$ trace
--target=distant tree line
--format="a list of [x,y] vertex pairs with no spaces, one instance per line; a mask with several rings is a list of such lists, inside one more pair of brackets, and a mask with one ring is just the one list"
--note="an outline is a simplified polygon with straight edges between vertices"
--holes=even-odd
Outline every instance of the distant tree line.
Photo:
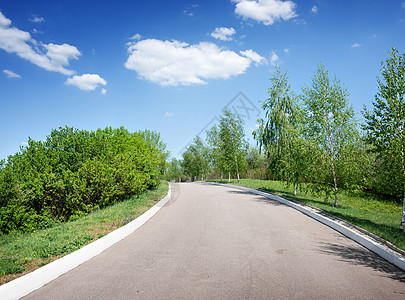
[[159,134],[148,130],[131,133],[122,127],[117,129],[107,128],[94,131],[79,130],[71,127],[64,127],[52,131],[43,142],[29,139],[28,146],[22,147],[20,152],[0,162],[0,232],[6,233],[12,230],[29,231],[53,222],[62,222],[79,218],[96,209],[106,207],[131,195],[138,194],[145,190],[158,186],[164,172],[167,155]]
[[381,64],[381,77],[377,77],[378,91],[370,111],[365,106],[362,113],[364,122],[357,120],[353,109],[348,100],[349,93],[344,85],[336,78],[331,78],[325,66],[319,64],[313,76],[311,83],[303,87],[300,93],[292,92],[287,74],[277,68],[271,79],[267,99],[260,103],[265,117],[258,120],[258,128],[253,134],[258,147],[248,147],[243,130],[243,121],[229,110],[225,110],[218,125],[208,130],[205,144],[200,138],[196,138],[191,146],[186,149],[180,161],[171,160],[166,175],[168,179],[183,179],[222,178],[228,176],[254,178],[281,180],[293,186],[295,195],[298,188],[303,188],[325,193],[334,197],[334,206],[338,207],[340,190],[359,190],[384,196],[403,203],[402,221],[399,229],[403,232],[405,215],[405,54],[401,54],[393,47],[387,60]]

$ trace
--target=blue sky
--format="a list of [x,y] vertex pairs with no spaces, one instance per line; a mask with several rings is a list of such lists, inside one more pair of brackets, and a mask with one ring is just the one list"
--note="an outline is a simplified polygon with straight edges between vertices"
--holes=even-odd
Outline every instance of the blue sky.
[[247,136],[254,129],[259,101],[266,99],[269,81],[276,64],[289,74],[293,90],[300,92],[301,87],[309,83],[318,63],[324,64],[332,76],[336,75],[347,88],[350,94],[349,100],[360,117],[363,105],[370,107],[375,95],[381,62],[386,59],[392,46],[398,48],[401,53],[405,53],[405,0],[347,1],[314,0],[310,1],[249,0],[199,1],[39,1],[0,0],[0,160],[15,153],[28,139],[43,140],[52,129],[67,125],[81,129],[94,130],[108,126],[116,127],[123,126],[132,131],[147,129],[159,131],[168,149],[175,157],[227,104],[244,116]]

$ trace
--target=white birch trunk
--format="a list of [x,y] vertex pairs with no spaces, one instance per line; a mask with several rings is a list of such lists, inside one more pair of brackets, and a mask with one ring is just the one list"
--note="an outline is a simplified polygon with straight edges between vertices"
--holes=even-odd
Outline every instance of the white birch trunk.
[[400,228],[400,232],[403,232],[404,228],[405,218],[405,183],[404,186],[404,198],[403,203],[402,214],[402,218]]

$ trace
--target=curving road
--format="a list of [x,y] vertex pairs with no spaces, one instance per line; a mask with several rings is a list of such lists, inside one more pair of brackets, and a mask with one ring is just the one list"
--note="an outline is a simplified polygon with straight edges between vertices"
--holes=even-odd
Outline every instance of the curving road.
[[288,207],[259,196],[231,188],[199,183],[172,184],[172,199],[156,215],[137,231],[97,256],[24,298],[29,299],[319,299],[405,299],[405,273],[339,233]]

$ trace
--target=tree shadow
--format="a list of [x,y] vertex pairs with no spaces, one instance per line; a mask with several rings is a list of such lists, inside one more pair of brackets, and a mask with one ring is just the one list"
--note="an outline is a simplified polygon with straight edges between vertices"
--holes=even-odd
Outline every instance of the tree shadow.
[[321,249],[319,249],[320,252],[328,255],[332,255],[338,257],[338,260],[353,265],[357,265],[364,266],[368,267],[385,274],[388,277],[394,280],[405,283],[405,272],[381,258],[377,255],[370,251],[362,247],[359,247],[343,245],[327,242],[321,242]]
[[255,201],[258,202],[267,204],[275,206],[283,206],[288,207],[288,206],[276,200],[275,200],[262,196],[256,194],[248,191],[237,190],[235,191],[229,191],[227,192],[231,194],[235,194],[246,195],[255,196]]

